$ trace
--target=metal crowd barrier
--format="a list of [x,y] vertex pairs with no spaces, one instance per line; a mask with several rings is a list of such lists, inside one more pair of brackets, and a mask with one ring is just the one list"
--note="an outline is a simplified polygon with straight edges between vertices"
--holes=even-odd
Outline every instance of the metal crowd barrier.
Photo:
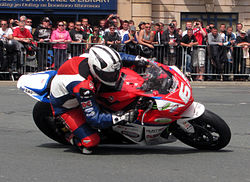
[[[188,51],[188,48],[180,46],[175,47],[171,47],[167,45],[159,44],[161,45],[154,45],[154,49],[146,49],[139,45],[135,45],[134,49],[130,49],[125,45],[123,44],[113,47],[119,51],[124,52],[131,54],[144,56],[165,64],[170,65],[174,64],[182,70],[184,74],[188,75],[191,78],[201,74],[210,79],[214,79],[213,77],[219,76],[222,77],[241,77],[245,78],[250,77],[250,70],[249,51],[243,51],[242,47],[235,46],[233,47],[225,47],[227,59],[223,62],[219,70],[211,56],[210,46],[194,46],[191,51]],[[33,55],[29,55],[29,53],[25,50],[18,55],[23,54],[24,60],[18,60],[18,63],[16,64],[16,68],[10,71],[0,71],[0,80],[7,79],[14,79],[20,75],[18,74],[24,74],[30,72],[34,72],[55,69],[54,61],[58,58],[57,56],[61,57],[61,54],[56,54],[56,50],[52,48],[55,43],[39,43],[38,41],[37,46],[38,48]],[[71,57],[78,56],[84,53],[88,52],[88,48],[89,48],[95,44],[77,43],[70,43],[65,51],[66,56],[65,61]],[[196,72],[197,65],[194,65],[194,59],[195,55],[199,49],[204,49],[203,54],[197,56],[201,56],[204,61],[204,67],[205,71],[201,73]],[[190,66],[191,70],[187,71],[187,63],[191,56],[191,62]]]

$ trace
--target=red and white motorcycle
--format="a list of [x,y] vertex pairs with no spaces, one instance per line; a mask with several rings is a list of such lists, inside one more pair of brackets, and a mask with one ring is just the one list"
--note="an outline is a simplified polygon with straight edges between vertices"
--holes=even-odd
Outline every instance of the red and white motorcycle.
[[[154,145],[174,142],[178,139],[184,143],[197,149],[212,150],[218,150],[224,148],[229,142],[231,138],[231,133],[229,128],[225,121],[212,112],[205,109],[204,105],[194,101],[193,99],[191,86],[188,80],[180,70],[174,66],[166,66],[156,62],[149,62],[146,68],[135,70],[128,68],[121,68],[121,76],[115,89],[100,89],[97,98],[102,109],[114,112],[132,110],[136,110],[138,114],[134,122],[130,123],[118,124],[108,129],[103,130],[99,130],[102,143],[133,143],[143,145]],[[62,123],[53,117],[49,102],[49,91],[50,83],[57,71],[47,71],[21,76],[16,86],[32,97],[38,100],[33,110],[34,121],[40,130],[49,137],[56,141],[64,144],[68,143],[64,136],[70,132]]]

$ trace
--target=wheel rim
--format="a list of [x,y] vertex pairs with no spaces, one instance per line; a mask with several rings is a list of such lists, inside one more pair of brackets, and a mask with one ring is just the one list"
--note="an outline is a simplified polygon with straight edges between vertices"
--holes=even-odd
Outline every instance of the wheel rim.
[[220,135],[215,128],[208,124],[204,122],[200,121],[195,121],[195,123],[193,122],[189,122],[193,125],[195,132],[194,134],[190,134],[190,139],[191,139],[200,145],[215,145],[217,144],[220,137]]

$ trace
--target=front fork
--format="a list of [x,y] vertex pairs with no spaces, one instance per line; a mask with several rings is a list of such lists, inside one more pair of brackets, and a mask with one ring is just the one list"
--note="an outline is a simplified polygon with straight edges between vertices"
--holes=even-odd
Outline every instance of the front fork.
[[199,117],[203,114],[205,110],[205,106],[204,105],[197,102],[193,102],[187,109],[183,114],[182,112],[181,118],[177,120],[177,124],[186,132],[189,133],[193,133],[195,132],[194,128],[188,121]]

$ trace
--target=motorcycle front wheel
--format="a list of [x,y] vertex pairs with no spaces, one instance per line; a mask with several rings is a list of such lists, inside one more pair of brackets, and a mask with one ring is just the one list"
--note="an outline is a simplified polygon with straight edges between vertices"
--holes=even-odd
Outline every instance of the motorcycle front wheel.
[[206,111],[199,117],[193,120],[188,121],[194,128],[195,132],[193,133],[188,133],[181,129],[179,125],[175,122],[170,126],[170,129],[174,136],[181,141],[186,144],[195,148],[202,150],[219,150],[227,146],[230,141],[231,137],[231,133],[230,129],[224,120],[214,113],[208,110],[204,110]]

